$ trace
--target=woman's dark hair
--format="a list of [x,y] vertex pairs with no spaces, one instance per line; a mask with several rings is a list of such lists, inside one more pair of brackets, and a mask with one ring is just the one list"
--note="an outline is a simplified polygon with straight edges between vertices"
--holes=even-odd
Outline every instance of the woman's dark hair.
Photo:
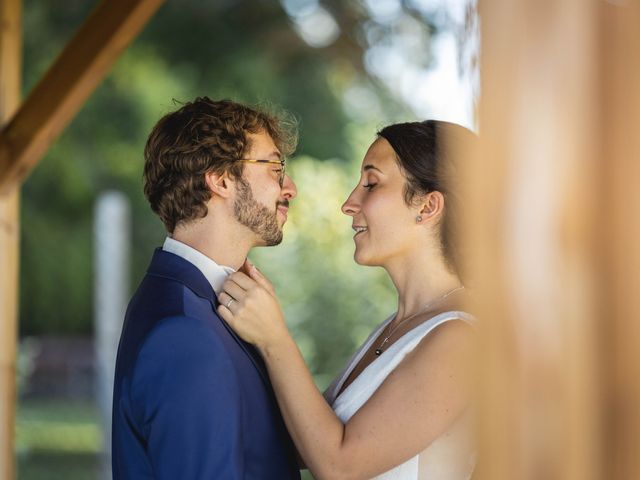
[[458,229],[461,220],[460,201],[460,188],[458,171],[463,160],[463,153],[474,147],[477,137],[469,130],[456,124],[434,120],[401,123],[388,126],[379,131],[376,135],[387,140],[395,152],[398,164],[406,179],[404,195],[407,205],[411,205],[416,199],[434,191],[440,191],[445,198],[444,211],[441,219],[439,234],[442,253],[450,269],[462,279],[464,274],[462,247]]

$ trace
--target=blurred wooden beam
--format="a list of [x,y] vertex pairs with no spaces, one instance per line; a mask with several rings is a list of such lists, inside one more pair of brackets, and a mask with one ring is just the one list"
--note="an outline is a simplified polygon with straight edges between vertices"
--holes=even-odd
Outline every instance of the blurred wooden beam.
[[[19,189],[13,189],[8,193],[0,194],[0,424],[0,478],[7,479],[15,478],[13,441],[15,425],[16,377],[15,378],[18,304],[19,216]],[[0,123],[3,127],[19,106],[21,78],[21,13],[22,9],[21,0],[5,0],[0,3]]]
[[12,119],[0,134],[0,192],[6,192],[19,185],[27,176],[44,154],[49,146],[63,130],[104,77],[114,62],[140,31],[164,0],[103,0],[95,9],[40,82],[33,90]]

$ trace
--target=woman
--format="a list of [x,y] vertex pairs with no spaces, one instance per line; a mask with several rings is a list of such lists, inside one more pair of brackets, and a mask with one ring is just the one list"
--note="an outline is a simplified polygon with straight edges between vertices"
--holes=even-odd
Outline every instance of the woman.
[[384,267],[398,292],[397,312],[380,324],[325,393],[326,399],[319,393],[299,351],[288,332],[272,285],[251,265],[246,265],[249,276],[238,272],[229,277],[219,298],[219,314],[247,341],[255,345],[264,358],[284,420],[305,464],[318,479],[359,478],[453,480],[470,478],[474,464],[466,362],[473,345],[472,317],[461,310],[464,295],[456,234],[455,153],[461,143],[473,141],[473,134],[459,125],[436,121],[395,124],[382,129],[363,159],[360,180],[341,209],[353,219],[356,263]]

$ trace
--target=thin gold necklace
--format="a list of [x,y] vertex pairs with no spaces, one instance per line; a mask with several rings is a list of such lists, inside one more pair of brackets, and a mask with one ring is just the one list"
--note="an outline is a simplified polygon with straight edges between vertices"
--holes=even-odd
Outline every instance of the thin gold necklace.
[[399,322],[396,325],[388,334],[384,339],[379,346],[375,351],[375,355],[378,356],[383,353],[382,347],[387,343],[389,339],[398,328],[409,320],[423,313],[436,302],[442,300],[446,298],[450,295],[459,290],[464,289],[464,286],[459,286],[447,292],[441,296],[435,299],[428,303],[421,309],[416,313],[410,316],[403,319]]

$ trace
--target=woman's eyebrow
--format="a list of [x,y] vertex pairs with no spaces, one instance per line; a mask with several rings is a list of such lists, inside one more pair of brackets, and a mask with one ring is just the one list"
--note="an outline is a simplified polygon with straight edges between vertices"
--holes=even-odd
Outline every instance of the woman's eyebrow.
[[363,171],[373,170],[377,170],[378,172],[383,173],[380,169],[375,166],[371,164],[368,164],[363,167]]

